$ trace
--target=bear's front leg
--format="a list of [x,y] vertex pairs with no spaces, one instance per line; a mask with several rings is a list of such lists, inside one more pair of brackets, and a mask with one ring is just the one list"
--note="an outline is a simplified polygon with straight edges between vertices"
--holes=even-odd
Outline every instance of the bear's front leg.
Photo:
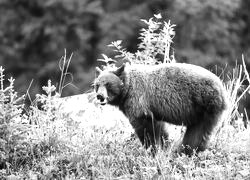
[[164,124],[165,123],[154,120],[150,117],[151,118],[143,117],[145,118],[140,118],[135,121],[131,123],[134,128],[137,135],[139,139],[143,146],[147,149],[151,146],[152,149],[151,150],[153,155],[155,155],[157,151],[157,145],[159,145],[163,148],[164,144],[168,139],[168,133],[165,131]]

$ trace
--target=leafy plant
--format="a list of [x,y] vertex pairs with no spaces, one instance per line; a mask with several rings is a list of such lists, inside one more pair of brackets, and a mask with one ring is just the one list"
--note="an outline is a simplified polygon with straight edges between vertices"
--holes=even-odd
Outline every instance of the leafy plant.
[[29,148],[29,144],[27,144],[27,139],[26,139],[29,128],[26,117],[22,115],[22,111],[24,96],[18,97],[17,93],[14,89],[14,80],[12,77],[8,79],[9,83],[8,87],[4,87],[4,70],[1,65],[0,70],[0,169],[5,168],[10,169],[16,169],[20,163],[25,162],[28,158],[29,154],[27,153]]
[[[113,42],[107,46],[114,48],[114,51],[119,54],[115,56],[116,59],[120,59],[128,61],[132,64],[151,64],[168,63],[175,62],[174,54],[171,50],[171,44],[175,35],[174,29],[175,25],[170,23],[170,19],[168,22],[162,21],[161,22],[162,18],[161,14],[158,14],[148,20],[149,21],[142,19],[141,21],[147,25],[147,28],[142,28],[139,39],[142,41],[139,43],[137,52],[133,53],[128,52],[125,48],[123,48],[121,44],[123,42],[120,40]],[[98,60],[104,62],[108,65],[112,64],[112,59],[103,54],[103,59]]]

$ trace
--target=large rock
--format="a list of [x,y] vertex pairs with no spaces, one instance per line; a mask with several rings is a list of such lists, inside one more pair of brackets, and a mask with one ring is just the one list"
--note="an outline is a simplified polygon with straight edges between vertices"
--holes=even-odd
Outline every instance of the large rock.
[[102,106],[96,103],[95,98],[95,94],[93,93],[84,94],[78,95],[57,99],[56,102],[59,112],[61,112],[73,121],[80,123],[78,127],[84,131],[93,133],[93,131],[103,132],[108,133],[118,133],[123,134],[122,137],[126,138],[131,136],[133,130],[128,120],[118,108],[113,107],[109,105]]

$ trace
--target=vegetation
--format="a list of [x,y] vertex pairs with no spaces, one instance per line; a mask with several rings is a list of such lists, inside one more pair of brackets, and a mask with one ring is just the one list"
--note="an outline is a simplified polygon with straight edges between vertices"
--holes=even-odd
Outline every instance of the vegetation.
[[[230,101],[230,107],[215,132],[208,150],[196,156],[189,157],[175,154],[174,151],[183,132],[183,127],[177,128],[169,125],[169,129],[173,135],[170,139],[170,146],[163,150],[159,149],[159,153],[153,158],[150,152],[143,148],[137,138],[131,134],[132,130],[126,119],[115,109],[108,107],[101,109],[88,100],[80,102],[84,113],[79,112],[81,120],[73,119],[71,115],[62,110],[59,102],[61,94],[55,91],[62,92],[67,74],[69,57],[68,61],[65,53],[60,66],[62,74],[59,88],[57,88],[49,81],[47,85],[43,87],[45,94],[36,96],[36,100],[27,113],[23,113],[21,101],[24,97],[19,97],[13,86],[15,81],[10,77],[8,86],[4,86],[4,68],[0,68],[0,142],[0,179],[99,179],[246,179],[250,178],[250,129],[244,127],[242,119],[237,113],[240,89],[244,81],[250,81],[243,58],[243,64],[235,67],[231,74],[224,74],[232,79],[225,83]],[[134,58],[132,63],[157,61],[158,54],[165,57],[164,61],[175,61],[169,48],[172,42],[169,38],[164,42],[163,51],[156,48],[158,43],[163,44],[160,40],[173,35],[174,29],[165,33],[157,33],[167,27],[175,27],[168,23],[161,23],[161,15],[157,15],[148,21],[143,21],[148,24],[148,28],[143,29],[141,34],[142,42],[138,47],[139,51],[131,54],[121,47],[120,41],[112,43],[111,47],[115,47],[118,54],[118,59]],[[102,61],[111,61],[112,59],[104,55]],[[158,24],[164,25],[152,30],[152,26]],[[37,102],[42,102],[42,111],[37,106]],[[117,123],[108,124],[113,117]],[[242,94],[246,93],[250,89],[249,85]]]

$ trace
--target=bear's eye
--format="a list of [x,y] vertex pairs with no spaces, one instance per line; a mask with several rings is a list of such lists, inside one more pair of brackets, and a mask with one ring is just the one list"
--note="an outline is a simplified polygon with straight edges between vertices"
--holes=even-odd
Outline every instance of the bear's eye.
[[96,92],[97,92],[99,88],[99,84],[95,84],[94,87]]
[[111,83],[106,83],[105,85],[107,89],[111,88]]

